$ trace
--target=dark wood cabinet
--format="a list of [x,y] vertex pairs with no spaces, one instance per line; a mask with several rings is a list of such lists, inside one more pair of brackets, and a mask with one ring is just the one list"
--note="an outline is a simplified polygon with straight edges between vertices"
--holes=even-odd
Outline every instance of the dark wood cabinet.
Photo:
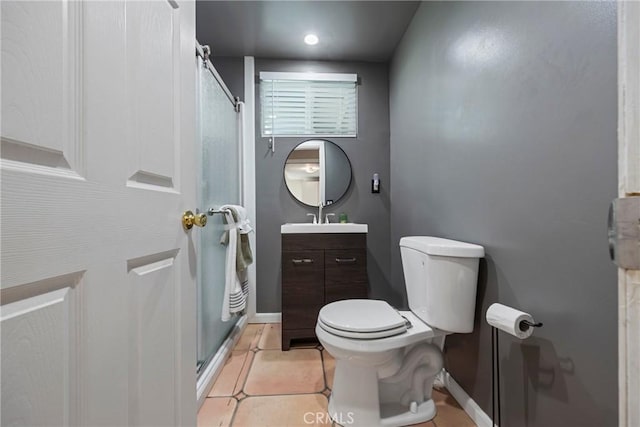
[[282,324],[298,329],[302,327],[310,327],[315,324],[317,313],[323,305],[324,299],[324,252],[320,250],[312,250],[308,251],[299,251],[283,253],[282,275],[283,279],[282,294]]
[[368,283],[366,257],[366,233],[360,233],[314,233],[312,234],[282,234],[282,350],[288,350],[292,339],[315,339],[315,327],[319,311],[324,305],[334,301],[357,298],[368,298]]

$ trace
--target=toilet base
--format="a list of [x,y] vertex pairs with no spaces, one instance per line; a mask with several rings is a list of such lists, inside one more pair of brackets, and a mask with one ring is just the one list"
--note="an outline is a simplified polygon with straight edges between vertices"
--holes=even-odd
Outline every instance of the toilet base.
[[380,415],[378,396],[378,381],[376,368],[344,360],[337,359],[332,390],[329,400],[328,410],[330,417],[340,425],[354,427],[371,427],[379,425]]
[[398,427],[421,423],[428,421],[434,418],[436,414],[436,409],[434,400],[430,399],[418,405],[415,412],[407,411],[405,407],[405,412],[398,413],[399,405],[383,405],[381,409],[381,418],[380,422],[382,427]]
[[333,421],[346,427],[399,427],[428,421],[434,418],[436,414],[435,402],[430,398],[421,403],[414,403],[413,407],[396,402],[379,402],[379,387],[378,370],[374,367],[351,362],[347,360],[337,359],[332,393],[329,398],[328,413]]
[[[432,419],[436,416],[436,408],[434,400],[430,399],[416,406],[415,412],[395,404],[389,405],[382,405],[381,410],[381,417],[378,421],[380,427],[399,427],[426,422]],[[362,424],[361,414],[352,412],[345,413],[335,409],[330,396],[329,400],[328,411],[332,421],[344,426],[358,426],[363,425],[371,427],[377,424],[371,424],[371,419]]]

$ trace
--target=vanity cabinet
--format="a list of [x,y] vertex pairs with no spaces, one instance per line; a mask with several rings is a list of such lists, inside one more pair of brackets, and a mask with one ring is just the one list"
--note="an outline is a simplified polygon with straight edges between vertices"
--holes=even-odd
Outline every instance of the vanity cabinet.
[[304,338],[315,339],[315,327],[319,311],[324,305],[334,301],[357,298],[368,298],[368,283],[366,257],[366,233],[301,233],[297,234],[282,234],[282,350],[288,350],[292,339]]

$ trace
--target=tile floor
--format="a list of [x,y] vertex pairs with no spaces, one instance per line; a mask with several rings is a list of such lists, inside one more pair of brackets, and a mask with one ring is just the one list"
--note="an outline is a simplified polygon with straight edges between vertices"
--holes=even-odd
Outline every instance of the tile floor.
[[[338,426],[326,417],[328,398],[332,386],[335,360],[317,344],[297,345],[287,352],[281,351],[280,324],[250,324],[246,328],[220,374],[198,414],[198,427],[251,427]],[[445,389],[432,391],[439,412],[432,421],[414,426],[435,427],[469,427],[476,426]]]

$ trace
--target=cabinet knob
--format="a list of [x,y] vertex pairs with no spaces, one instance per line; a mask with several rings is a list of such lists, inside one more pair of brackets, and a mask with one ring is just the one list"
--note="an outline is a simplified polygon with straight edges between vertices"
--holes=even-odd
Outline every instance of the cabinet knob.
[[354,257],[350,258],[335,258],[335,262],[339,264],[353,264],[357,262],[357,259]]
[[305,258],[303,259],[292,259],[293,264],[309,264],[314,262],[314,260],[309,258]]

